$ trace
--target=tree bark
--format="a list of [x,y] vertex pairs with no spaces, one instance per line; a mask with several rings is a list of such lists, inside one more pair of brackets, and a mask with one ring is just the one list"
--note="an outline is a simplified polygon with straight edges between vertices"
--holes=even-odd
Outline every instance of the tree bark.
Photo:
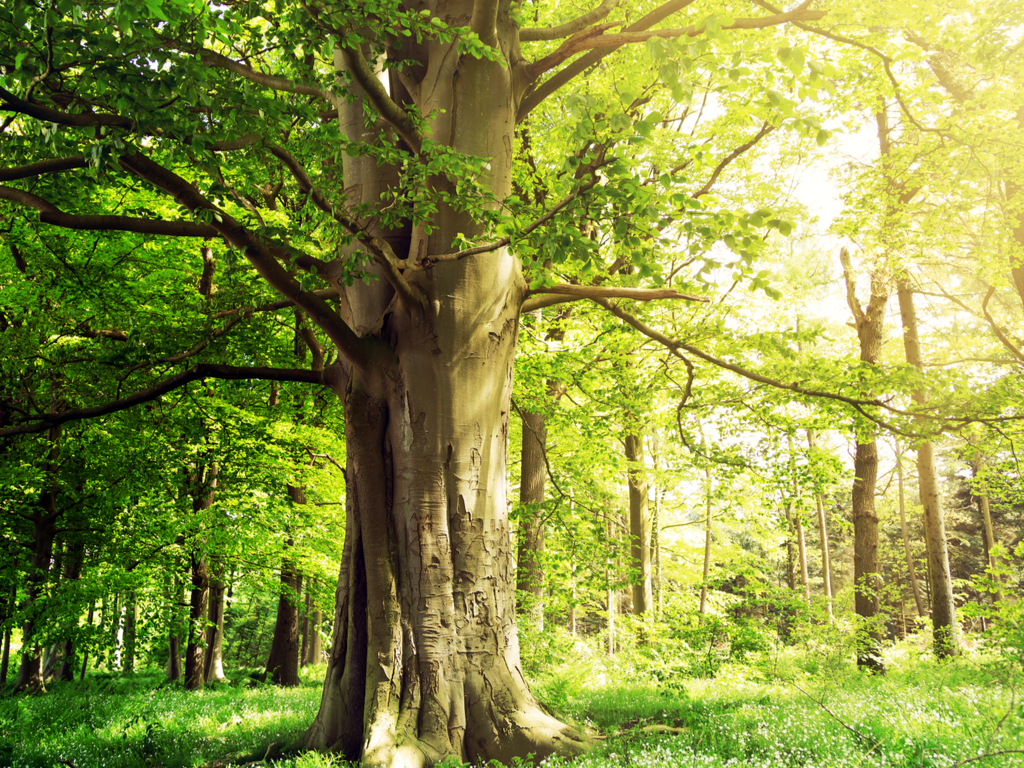
[[522,620],[528,624],[535,633],[542,633],[544,629],[544,599],[545,577],[543,561],[545,544],[545,536],[542,505],[545,499],[546,471],[545,459],[546,443],[546,420],[543,414],[523,409],[521,413],[522,432],[520,499],[521,508],[518,532],[518,550],[516,575],[517,587],[517,610]]
[[[832,584],[832,580],[827,523],[823,498],[821,492],[816,492],[815,496],[822,569],[823,589],[826,600],[827,611],[830,624],[834,619],[834,614],[832,602],[834,596]],[[812,452],[816,449],[815,436],[813,430],[807,429],[808,445]]]
[[204,675],[206,682],[225,682],[227,678],[224,671],[223,662],[223,650],[224,624],[227,599],[227,587],[223,580],[223,566],[218,566],[210,581],[209,608],[207,623],[206,651],[204,665]]
[[194,553],[190,556],[191,573],[190,607],[185,658],[185,674],[184,683],[186,690],[202,690],[205,684],[205,661],[204,656],[207,618],[209,611],[209,590],[210,580],[208,567],[203,556]]
[[706,502],[705,519],[705,535],[701,593],[700,599],[699,614],[702,618],[706,613],[707,598],[712,544],[712,508],[711,477],[710,468],[705,466],[705,498]]
[[905,507],[905,490],[902,463],[902,454],[897,443],[896,467],[898,486],[898,500],[901,524],[901,531],[907,568],[908,576],[917,611],[919,617],[923,618],[927,616],[928,612],[922,597],[910,545],[910,540],[907,527]]
[[641,615],[649,611],[653,603],[651,547],[651,524],[646,467],[642,433],[632,425],[625,434],[625,454],[628,464],[630,563],[634,615]]
[[[76,581],[80,579],[84,561],[85,549],[82,543],[69,544],[64,566],[64,579],[70,581]],[[73,639],[67,638],[62,645],[61,656],[61,663],[58,673],[58,679],[69,682],[74,680],[75,666],[75,652]]]
[[[275,684],[287,687],[298,686],[300,682],[299,673],[299,604],[302,582],[302,574],[295,565],[287,551],[282,559],[277,615],[272,642],[266,669],[265,677]],[[288,493],[293,502],[299,504],[305,504],[305,497],[302,489],[288,485]],[[293,545],[290,540],[288,544],[289,549]]]
[[[861,622],[858,631],[858,665],[876,672],[884,672],[879,651],[883,631],[878,621],[880,580],[878,555],[878,520],[875,503],[878,468],[878,454],[872,426],[863,421],[858,426],[854,463],[855,476],[852,493],[852,514],[854,526],[854,564],[855,612]],[[870,274],[871,295],[868,304],[862,307],[856,296],[856,281],[846,248],[839,253],[847,289],[847,300],[853,315],[859,341],[861,361],[873,366],[878,363],[881,353],[884,331],[884,321],[889,295],[889,286],[880,266],[874,267]],[[879,116],[880,136],[883,136],[884,120]]]
[[[959,630],[957,626],[943,510],[940,501],[935,465],[933,445],[929,440],[919,445],[917,455],[919,493],[924,510],[925,532],[928,545],[929,575],[931,586],[933,637],[933,648],[937,659],[958,655],[960,648]],[[896,281],[903,329],[903,338],[907,362],[923,372],[923,362],[920,347],[912,289],[905,275]],[[928,400],[923,390],[916,390],[913,396],[915,403],[923,404]]]
[[58,486],[57,473],[57,463],[59,459],[61,428],[56,426],[49,431],[48,438],[51,445],[46,464],[47,486],[41,493],[38,506],[32,516],[33,526],[32,556],[26,582],[26,597],[24,603],[28,617],[23,625],[21,662],[14,686],[15,692],[42,686],[42,652],[35,638],[37,619],[33,609],[43,594],[50,568],[57,520],[61,514],[56,504]]
[[124,637],[124,657],[122,669],[122,675],[134,675],[137,645],[137,629],[138,609],[136,592],[132,590],[127,594],[126,603]]

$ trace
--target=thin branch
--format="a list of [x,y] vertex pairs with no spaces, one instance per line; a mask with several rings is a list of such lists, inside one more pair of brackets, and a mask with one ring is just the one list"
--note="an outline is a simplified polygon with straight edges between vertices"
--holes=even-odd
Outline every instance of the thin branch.
[[760,140],[773,131],[777,127],[765,121],[759,131],[753,138],[737,147],[718,163],[713,171],[711,176],[705,185],[693,195],[695,199],[708,194],[711,190],[723,171],[734,161],[755,146]]
[[610,12],[620,4],[622,0],[603,0],[602,4],[589,12],[575,19],[556,26],[541,28],[529,28],[521,29],[519,33],[520,42],[546,41],[560,39],[571,36],[606,17]]
[[69,126],[111,126],[129,129],[133,128],[133,121],[120,115],[87,113],[81,114],[71,114],[29,102],[19,98],[0,86],[0,111],[11,111],[29,116],[44,121]]
[[[517,123],[525,119],[532,110],[547,98],[578,75],[597,64],[605,57],[611,54],[612,50],[590,52],[565,67],[523,97],[516,118]],[[668,17],[692,4],[696,0],[670,0],[646,15],[638,21],[626,27],[623,31],[630,32],[646,30]]]
[[[237,314],[249,314],[259,312],[275,311],[281,309],[294,306],[294,302],[288,299],[284,299],[279,301],[255,307],[241,307],[223,311],[212,315],[213,320]],[[330,288],[311,292],[316,296],[322,299],[333,299],[338,298],[339,293],[335,288]]]
[[395,263],[396,268],[403,269],[414,267],[425,269],[439,263],[457,261],[470,256],[494,251],[511,244],[514,239],[520,239],[527,236],[540,227],[547,223],[572,202],[596,185],[598,179],[594,179],[576,189],[545,214],[534,221],[514,236],[508,236],[492,242],[459,251],[435,255],[428,255],[421,258],[400,260]]
[[1018,346],[1013,343],[999,326],[988,310],[988,304],[995,291],[995,287],[990,285],[982,304],[982,309],[986,320],[1001,343],[1016,357],[1018,361],[1024,363],[1024,356]]
[[265,368],[259,367],[242,367],[212,364],[200,364],[150,387],[141,390],[128,396],[97,406],[35,416],[33,421],[26,424],[0,429],[0,437],[38,433],[64,423],[95,418],[115,413],[158,398],[193,381],[209,378],[228,380],[260,380],[287,381],[318,384],[329,386],[328,378],[324,373],[298,369]]
[[146,234],[182,237],[214,238],[219,236],[218,231],[211,226],[190,222],[181,222],[112,215],[81,215],[64,213],[46,199],[25,191],[10,187],[0,185],[0,199],[5,199],[37,210],[40,222],[64,228],[85,231],[108,231],[112,230]]
[[46,174],[87,167],[88,163],[83,155],[64,158],[52,158],[25,165],[8,168],[0,168],[0,181],[10,181],[38,176]]
[[856,296],[856,278],[853,273],[849,253],[846,247],[840,248],[839,258],[842,266],[846,290],[847,303],[853,314],[855,322],[858,327],[865,321],[865,317],[862,306]]

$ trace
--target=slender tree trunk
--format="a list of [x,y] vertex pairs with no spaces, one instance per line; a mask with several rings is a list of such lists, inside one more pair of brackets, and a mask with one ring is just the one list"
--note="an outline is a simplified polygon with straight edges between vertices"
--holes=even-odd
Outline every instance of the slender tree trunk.
[[[83,565],[85,552],[84,545],[80,543],[69,544],[64,566],[65,570],[64,577],[66,581],[76,581],[80,579]],[[73,681],[76,666],[75,661],[75,651],[73,639],[68,638],[62,645],[61,655],[62,659],[58,674],[60,680],[69,682]]]
[[[959,631],[956,619],[943,510],[940,501],[935,465],[933,445],[930,441],[919,444],[917,455],[919,493],[924,510],[926,539],[928,543],[929,573],[931,584],[934,651],[937,658],[951,657],[959,653]],[[923,360],[921,354],[912,289],[905,275],[896,281],[904,332],[903,336],[907,362],[923,372]],[[927,399],[923,390],[914,391],[915,403],[924,404]]]
[[37,620],[34,610],[43,593],[50,569],[57,520],[61,513],[56,506],[57,490],[57,463],[59,459],[61,427],[54,427],[49,430],[48,439],[51,445],[46,466],[46,472],[49,478],[46,489],[42,491],[38,506],[32,516],[33,526],[32,554],[29,573],[26,578],[26,591],[25,606],[28,617],[23,626],[21,661],[15,683],[15,692],[42,686],[42,652],[35,638]]
[[[276,621],[273,638],[266,669],[266,677],[275,684],[291,687],[299,685],[299,604],[302,582],[302,574],[296,567],[287,551],[282,559],[280,588]],[[305,504],[305,496],[301,488],[288,485],[288,494],[294,504]],[[289,539],[288,547],[294,546]]]
[[545,577],[543,561],[545,545],[545,536],[542,505],[545,499],[546,469],[544,455],[546,448],[546,421],[543,414],[523,410],[521,414],[522,432],[520,499],[521,508],[518,534],[517,579],[517,594],[521,602],[517,606],[521,620],[528,624],[535,633],[542,633],[544,628],[544,599]]
[[[978,506],[983,528],[985,554],[989,569],[994,573],[993,577],[999,585],[998,590],[992,593],[992,598],[996,603],[1003,598],[1001,578],[996,571],[998,564],[994,551],[996,544],[992,519],[990,501],[987,489],[983,483],[974,489],[978,502]],[[973,463],[974,475],[976,482],[984,467],[985,457],[980,451],[976,451],[975,458]]]
[[[0,655],[0,694],[7,683],[9,667],[12,631],[11,625],[5,622],[6,625],[3,637],[3,646],[2,655]],[[12,582],[10,586],[6,602],[6,617],[13,617],[16,604],[17,592],[17,584]]]
[[653,603],[651,556],[651,523],[647,477],[642,433],[632,427],[625,436],[625,454],[628,464],[630,566],[632,586],[633,610],[634,615],[641,615],[649,611]]
[[204,677],[207,682],[223,682],[227,680],[224,670],[223,657],[224,624],[226,607],[227,588],[223,580],[223,566],[218,566],[210,581],[209,608],[206,633],[206,647],[204,665]]
[[185,658],[185,677],[184,682],[186,690],[202,690],[205,684],[205,668],[204,649],[206,633],[206,623],[209,612],[209,569],[203,557],[193,553],[190,557],[191,569],[190,607]]
[[[824,594],[826,598],[827,610],[830,624],[834,619],[832,600],[834,596],[832,584],[832,573],[829,551],[829,542],[824,502],[822,494],[818,491],[815,496],[820,548],[821,552],[821,562]],[[808,446],[813,452],[816,448],[814,430],[807,429]]]
[[[855,475],[852,494],[852,514],[854,526],[854,564],[855,612],[860,621],[857,659],[858,665],[876,672],[884,672],[879,651],[882,634],[878,619],[880,578],[878,555],[878,521],[875,504],[878,463],[877,447],[872,426],[865,421],[857,425],[858,430],[854,461]],[[863,307],[856,296],[856,280],[847,250],[843,248],[839,253],[847,289],[847,300],[853,315],[860,346],[860,360],[870,365],[876,365],[880,359],[884,330],[884,321],[889,295],[889,284],[882,274],[882,267],[875,267],[870,274],[871,295],[868,304]],[[878,116],[880,137],[887,137],[884,115]]]
[[300,668],[306,666],[309,647],[310,633],[311,608],[310,584],[308,578],[305,583],[304,596],[304,605],[300,620],[301,628],[301,641],[299,657]]
[[138,609],[136,592],[132,590],[127,594],[126,603],[124,637],[124,659],[122,669],[122,675],[132,675],[135,671],[135,665],[137,645],[137,631]]
[[[83,658],[79,678],[79,682],[83,682],[85,678],[88,666],[89,652],[87,647],[83,653]],[[90,600],[87,616],[86,628],[91,627],[94,619],[95,604],[94,600]]]
[[910,540],[907,527],[905,507],[905,493],[904,478],[902,466],[902,456],[897,443],[896,454],[896,467],[898,486],[898,501],[901,524],[901,530],[908,576],[918,616],[923,618],[928,615],[920,590],[910,544]]
[[705,497],[706,501],[704,553],[702,577],[702,582],[699,612],[701,617],[706,616],[706,610],[712,543],[712,508],[711,477],[710,468],[705,466]]

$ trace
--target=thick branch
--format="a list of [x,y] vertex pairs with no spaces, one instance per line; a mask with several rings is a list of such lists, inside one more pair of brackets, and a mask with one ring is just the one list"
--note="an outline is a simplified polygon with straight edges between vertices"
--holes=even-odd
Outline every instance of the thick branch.
[[84,156],[76,156],[64,158],[52,158],[21,166],[6,168],[0,168],[0,181],[11,181],[25,178],[29,178],[51,173],[86,167],[88,164]]
[[[618,34],[580,35],[568,41],[552,54],[526,67],[525,74],[527,80],[532,81],[577,53],[588,51],[586,55],[561,70],[523,98],[517,116],[517,122],[522,120],[541,102],[583,71],[595,65],[606,56],[625,45],[643,42],[654,37],[673,38],[688,36],[693,37],[703,33],[705,26],[655,30],[649,29],[664,19],[691,4],[694,0],[676,0],[665,4]],[[779,13],[768,17],[738,19],[722,29],[760,29],[789,22],[817,20],[826,16],[825,12],[807,10],[805,3],[792,11]]]
[[115,114],[70,114],[29,102],[19,98],[0,86],[0,110],[17,112],[44,121],[69,126],[110,126],[131,129],[134,124],[131,120]]
[[494,46],[497,42],[497,17],[500,4],[500,0],[474,0],[470,26],[471,30],[478,36],[483,43],[489,46]]
[[31,423],[0,429],[0,437],[43,432],[51,427],[69,422],[95,418],[118,412],[146,402],[150,402],[192,381],[209,378],[229,380],[247,380],[254,379],[278,381],[288,381],[328,385],[324,373],[299,369],[253,368],[211,364],[200,364],[150,387],[123,398],[93,407],[39,415]]
[[86,231],[123,231],[136,233],[180,237],[196,237],[207,238],[218,237],[218,231],[210,226],[189,222],[178,222],[111,215],[84,215],[63,213],[47,200],[34,194],[10,187],[0,185],[0,199],[5,199],[39,211],[38,218],[40,222],[70,229]]
[[397,130],[413,151],[418,153],[422,146],[422,137],[415,128],[408,113],[392,100],[383,85],[369,65],[361,50],[357,47],[341,49],[349,72],[365,92],[380,115]]
[[625,298],[641,301],[646,301],[672,299],[705,302],[709,301],[707,298],[679,293],[671,289],[647,289],[590,285],[559,284],[548,288],[533,289],[527,292],[527,297],[520,309],[523,314],[554,305],[576,301],[588,298]]
[[990,285],[982,304],[982,309],[986,320],[989,324],[998,339],[1020,362],[1024,363],[1024,355],[1016,344],[1013,343],[991,315],[988,309],[988,304],[995,291],[994,287]]
[[202,210],[210,213],[214,227],[229,244],[242,250],[249,261],[257,271],[272,287],[305,311],[310,318],[325,331],[341,353],[359,368],[366,370],[370,364],[367,342],[361,339],[322,298],[311,292],[304,291],[298,282],[278,261],[272,247],[260,241],[226,213],[220,210],[199,193],[194,187],[177,175],[140,154],[118,158],[122,166],[171,195],[175,200],[193,212]]
[[543,28],[528,28],[520,30],[519,37],[521,42],[528,42],[554,40],[569,37],[604,18],[621,3],[621,0],[604,0],[599,6],[587,13],[571,21],[555,26]]
[[341,100],[328,90],[312,85],[298,83],[288,78],[260,72],[220,54],[204,49],[201,54],[201,62],[208,66],[226,69],[264,87],[274,90],[318,97],[327,101],[337,108],[341,104]]
[[854,316],[855,323],[858,327],[865,321],[865,315],[855,292],[856,279],[853,273],[848,250],[844,247],[840,249],[839,257],[843,270],[844,278],[846,289],[847,302]]

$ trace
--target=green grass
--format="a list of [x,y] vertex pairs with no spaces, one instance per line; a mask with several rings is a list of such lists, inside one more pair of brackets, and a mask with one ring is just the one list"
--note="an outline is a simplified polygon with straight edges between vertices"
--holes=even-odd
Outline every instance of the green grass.
[[[1024,750],[1024,708],[1004,672],[976,656],[940,665],[908,643],[890,653],[890,673],[882,678],[858,673],[851,663],[829,665],[827,675],[812,650],[782,651],[753,660],[746,666],[723,666],[714,678],[661,680],[647,673],[641,651],[609,660],[593,649],[579,645],[571,662],[545,666],[532,685],[541,699],[558,714],[601,734],[601,746],[575,764],[581,768],[679,766],[719,768],[945,768],[989,752],[992,756],[962,764],[984,768],[1024,767],[1024,755],[1005,750]],[[78,768],[139,768],[262,764],[264,757],[279,768],[326,768],[345,764],[327,755],[283,753],[306,729],[318,706],[323,667],[305,671],[302,687],[282,690],[270,686],[224,685],[197,694],[162,686],[162,676],[155,673],[127,679],[98,675],[86,685],[55,685],[44,695],[0,699],[0,766],[55,768],[69,763]],[[562,760],[548,760],[547,766],[564,765]]]

